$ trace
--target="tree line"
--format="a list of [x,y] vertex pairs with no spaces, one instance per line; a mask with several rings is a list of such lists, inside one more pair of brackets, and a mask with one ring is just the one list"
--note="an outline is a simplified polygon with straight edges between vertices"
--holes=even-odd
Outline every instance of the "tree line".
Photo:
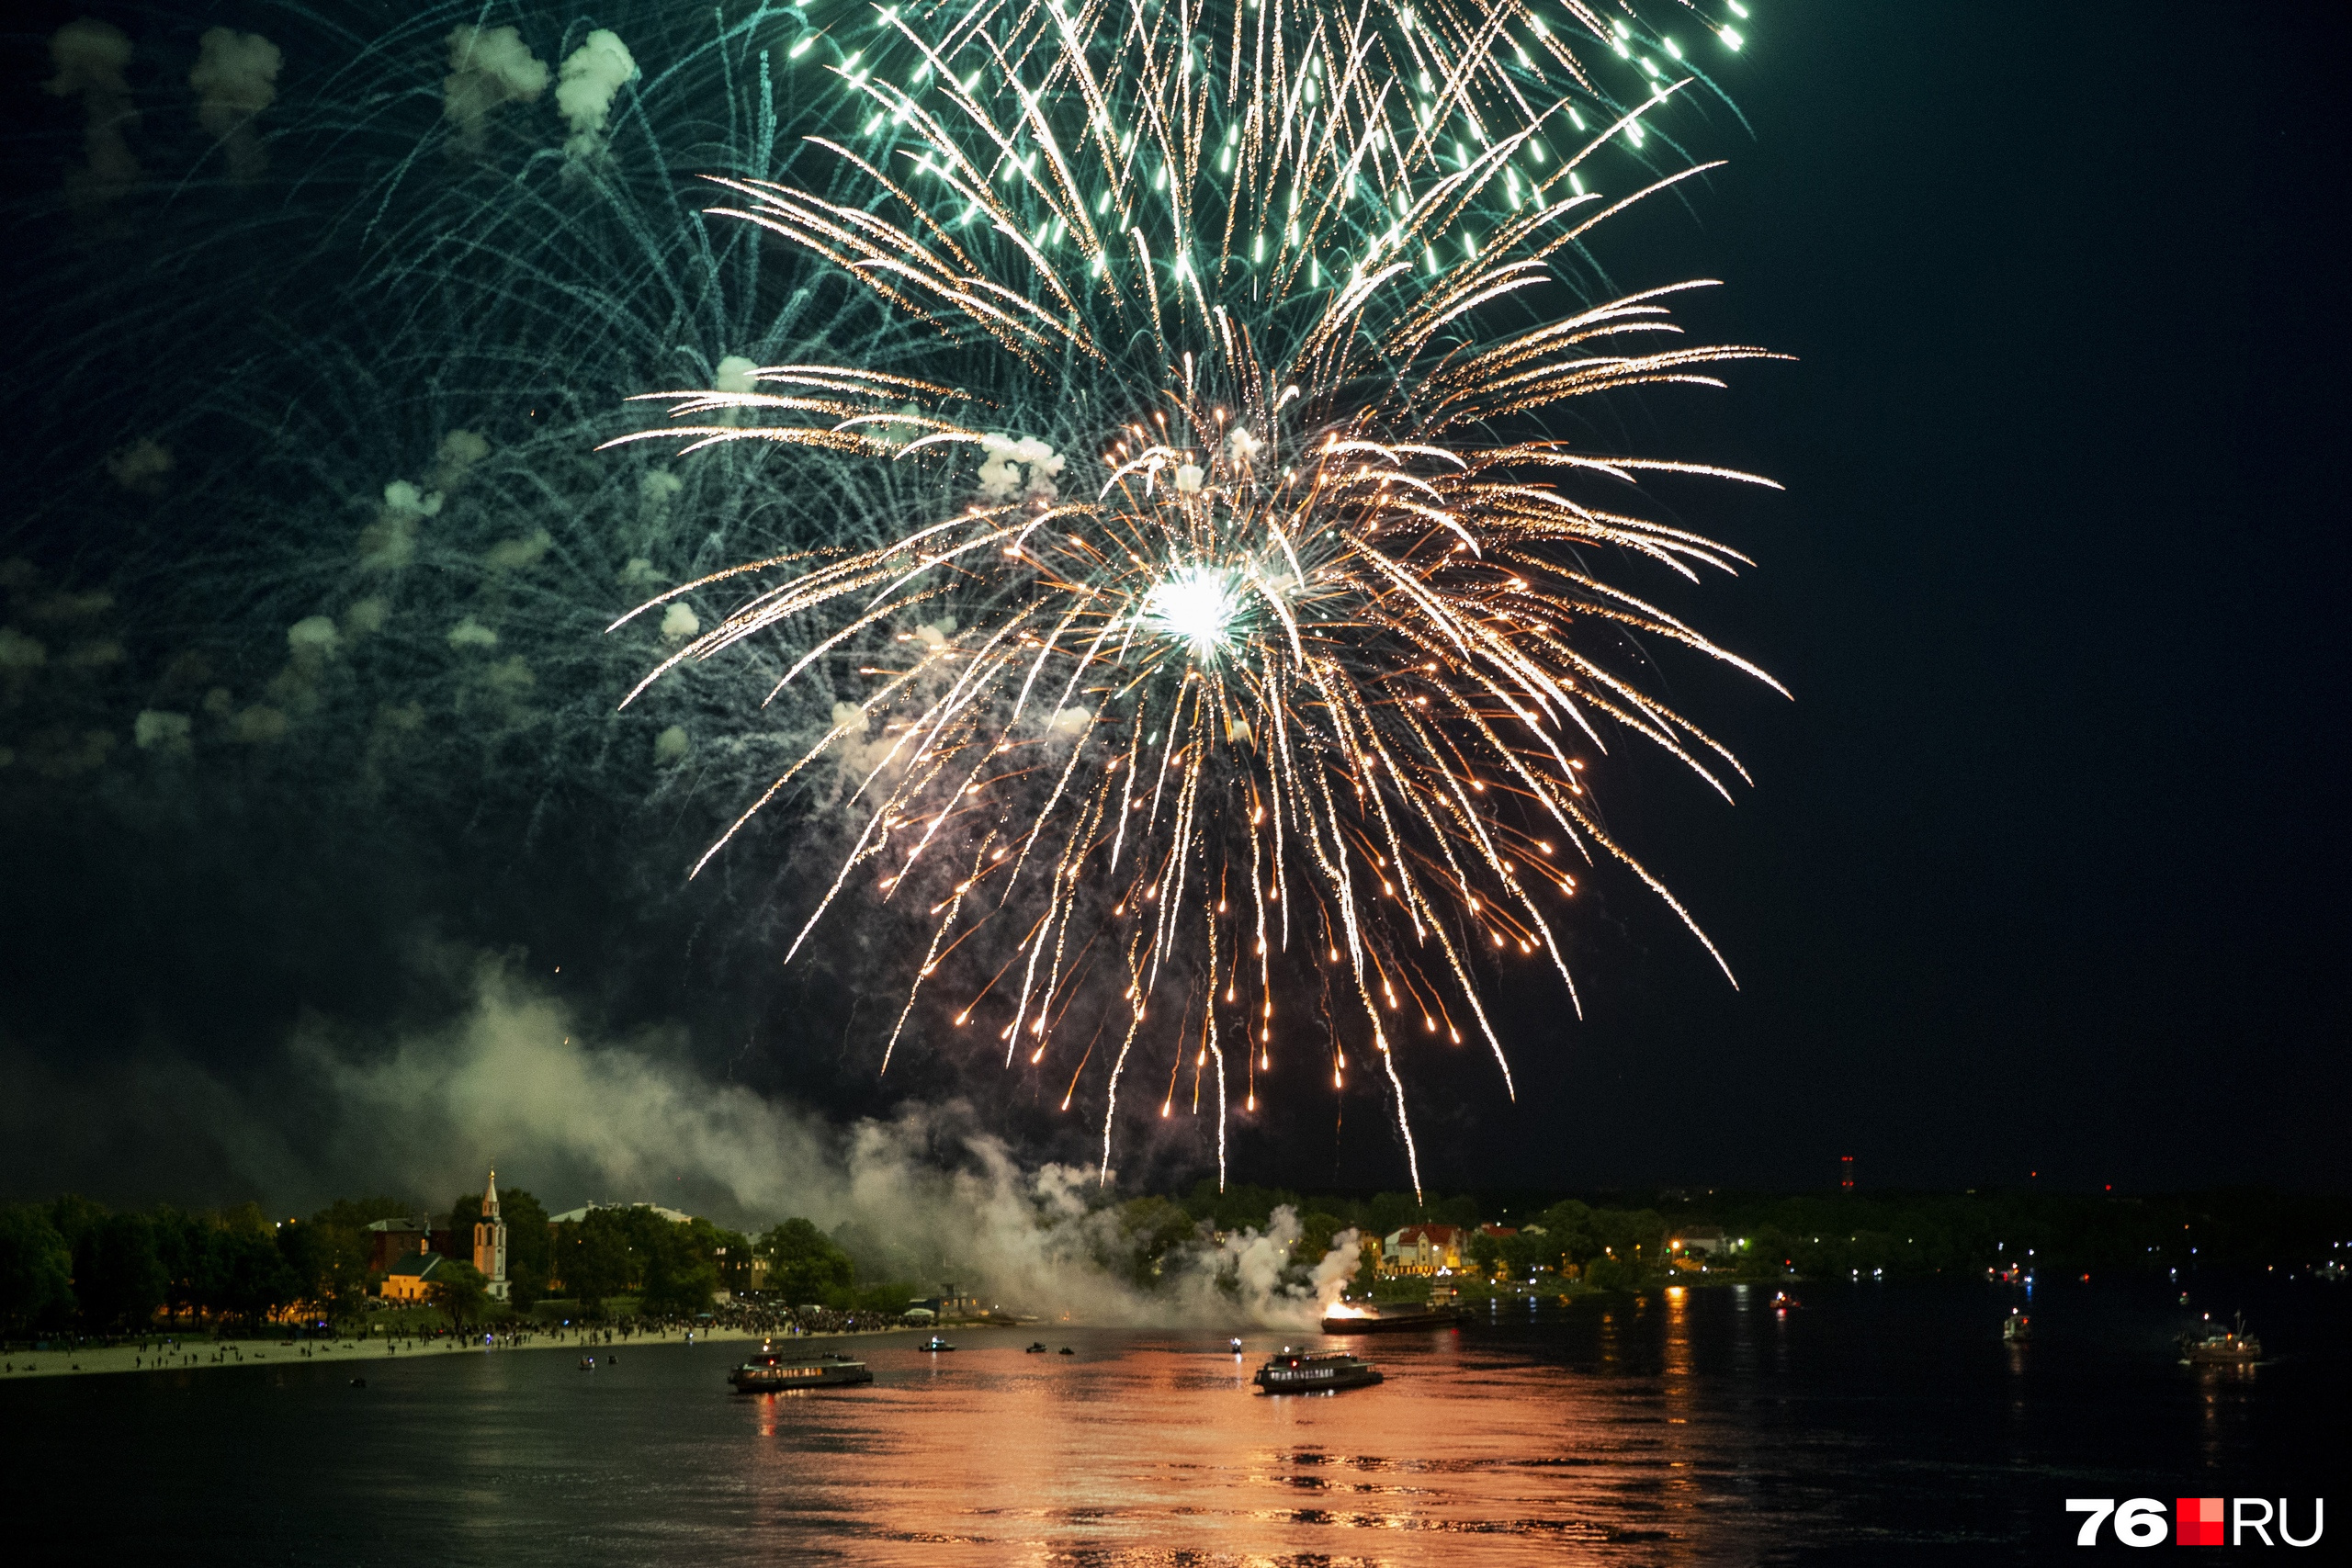
[[[414,1217],[418,1207],[401,1197],[340,1200],[305,1219],[271,1220],[254,1202],[218,1211],[118,1212],[73,1194],[47,1202],[0,1205],[0,1334],[74,1330],[93,1334],[141,1333],[163,1317],[251,1330],[296,1308],[340,1325],[364,1320],[379,1283],[373,1222]],[[532,1308],[559,1292],[585,1316],[599,1316],[616,1299],[634,1298],[639,1314],[689,1318],[710,1310],[720,1293],[760,1288],[787,1304],[878,1314],[903,1312],[914,1287],[876,1274],[865,1278],[846,1249],[806,1218],[788,1219],[754,1236],[696,1218],[677,1224],[649,1207],[595,1208],[580,1220],[557,1224],[526,1189],[502,1190],[501,1213],[507,1228],[508,1304],[499,1307],[470,1260],[481,1195],[464,1193],[427,1224],[440,1232],[445,1253],[431,1298],[456,1327]]]

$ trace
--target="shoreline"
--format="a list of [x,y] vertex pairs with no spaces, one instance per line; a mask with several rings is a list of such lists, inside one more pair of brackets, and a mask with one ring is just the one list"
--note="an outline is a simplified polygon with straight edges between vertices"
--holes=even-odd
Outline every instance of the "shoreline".
[[[591,1353],[589,1340],[580,1330],[557,1330],[533,1334],[520,1344],[449,1337],[422,1339],[204,1340],[145,1350],[135,1345],[74,1350],[68,1348],[0,1357],[0,1384],[78,1376],[187,1372],[331,1362],[359,1365],[466,1352],[500,1353],[568,1349],[576,1354]],[[594,1353],[687,1343],[684,1331],[656,1331],[605,1340],[598,1335]],[[864,1330],[827,1331],[783,1337],[786,1342],[817,1342],[922,1332],[908,1326]],[[748,1329],[716,1325],[691,1330],[696,1344],[772,1340],[774,1337]]]

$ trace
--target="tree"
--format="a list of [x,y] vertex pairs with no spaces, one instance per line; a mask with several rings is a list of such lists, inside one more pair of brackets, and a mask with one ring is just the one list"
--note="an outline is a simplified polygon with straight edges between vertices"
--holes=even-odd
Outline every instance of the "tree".
[[1150,1288],[1161,1277],[1167,1253],[1195,1236],[1198,1227],[1185,1209],[1170,1200],[1158,1197],[1141,1197],[1121,1205],[1118,1227],[1125,1256],[1103,1260],[1138,1287]]
[[469,1261],[473,1256],[474,1230],[482,1214],[482,1199],[480,1193],[460,1194],[453,1202],[447,1222],[449,1256]]
[[270,1313],[300,1297],[301,1286],[284,1259],[276,1242],[277,1227],[263,1216],[256,1204],[248,1203],[224,1213],[204,1239],[205,1307],[257,1324]]
[[437,1267],[427,1292],[432,1304],[448,1318],[453,1333],[462,1332],[468,1324],[481,1321],[489,1300],[485,1279],[471,1264],[446,1258]]
[[1320,1263],[1329,1253],[1336,1235],[1348,1226],[1338,1217],[1320,1210],[1305,1213],[1300,1220],[1300,1236],[1293,1247],[1291,1257],[1294,1263],[1311,1268]]
[[304,1297],[319,1311],[338,1323],[357,1318],[366,1314],[368,1269],[372,1255],[372,1236],[366,1227],[377,1220],[404,1217],[413,1211],[405,1200],[382,1197],[359,1200],[338,1200],[300,1226],[289,1224],[280,1231],[281,1250],[301,1283]]
[[29,1205],[0,1206],[0,1327],[9,1332],[28,1331],[63,1321],[74,1309],[71,1247],[45,1213]]
[[1472,1234],[1464,1252],[1468,1261],[1480,1278],[1492,1280],[1503,1252],[1501,1240],[1482,1229]]
[[768,1288],[788,1305],[831,1303],[837,1296],[851,1290],[856,1272],[851,1255],[808,1219],[795,1217],[772,1228],[759,1243],[769,1261]]
[[508,1228],[508,1269],[511,1299],[518,1308],[527,1310],[546,1291],[552,1273],[553,1246],[548,1213],[541,1202],[526,1190],[514,1189],[501,1191],[501,1208]]
[[559,1227],[564,1234],[556,1250],[565,1288],[591,1314],[601,1312],[605,1301],[626,1291],[633,1278],[633,1260],[627,1233],[615,1210],[592,1210],[582,1222]]
[[153,1226],[144,1215],[114,1213],[87,1227],[74,1254],[75,1292],[85,1322],[97,1330],[137,1329],[146,1325],[164,1301],[168,1280],[157,1253]]
[[717,1231],[707,1220],[696,1219],[685,1224],[669,1224],[645,1255],[641,1305],[648,1314],[688,1318],[710,1310],[719,1280],[716,1264]]
[[1384,1237],[1414,1222],[1421,1208],[1409,1193],[1383,1192],[1372,1199],[1365,1208],[1366,1229],[1374,1237]]

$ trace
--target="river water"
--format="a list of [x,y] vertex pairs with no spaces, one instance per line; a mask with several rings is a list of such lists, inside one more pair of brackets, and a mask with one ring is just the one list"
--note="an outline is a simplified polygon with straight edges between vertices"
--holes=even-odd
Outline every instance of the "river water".
[[[0,1387],[0,1438],[20,1549],[34,1519],[54,1519],[80,1561],[526,1564],[977,1562],[1044,1565],[1819,1562],[2075,1561],[2066,1496],[2291,1495],[2300,1529],[2346,1459],[2346,1296],[2328,1285],[2256,1283],[2213,1297],[2254,1313],[2273,1359],[2249,1371],[2191,1371],[2169,1348],[2182,1315],[2167,1294],[2075,1286],[2040,1292],[2030,1348],[2005,1348],[1996,1326],[2019,1293],[1986,1288],[1804,1286],[1804,1306],[1782,1317],[1761,1289],[1730,1288],[1478,1314],[1465,1328],[1357,1341],[1389,1374],[1381,1386],[1317,1397],[1257,1396],[1247,1378],[1283,1337],[1251,1332],[1238,1360],[1219,1335],[1061,1327],[956,1331],[953,1354],[923,1355],[912,1335],[853,1342],[877,1373],[872,1388],[745,1398],[721,1381],[742,1346],[630,1345],[592,1372],[563,1350],[420,1354],[370,1362],[62,1379]],[[1035,1337],[1076,1354],[1024,1354]]]

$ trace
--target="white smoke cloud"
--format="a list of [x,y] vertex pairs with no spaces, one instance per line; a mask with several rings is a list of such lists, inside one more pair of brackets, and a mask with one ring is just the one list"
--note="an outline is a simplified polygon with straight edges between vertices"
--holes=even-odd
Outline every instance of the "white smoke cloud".
[[683,726],[672,725],[660,732],[656,739],[654,750],[657,763],[671,764],[683,761],[689,751],[691,743],[688,733]]
[[134,744],[141,750],[171,754],[186,753],[189,749],[193,721],[191,715],[160,710],[142,710],[136,716],[133,732]]
[[276,45],[257,34],[241,34],[222,26],[207,30],[199,41],[199,56],[187,80],[198,95],[198,119],[204,131],[221,141],[233,178],[248,179],[261,173],[266,164],[266,153],[254,130],[253,120],[273,102],[283,56]]
[[81,97],[85,115],[85,164],[68,170],[64,180],[68,203],[78,212],[88,213],[104,207],[136,184],[143,173],[130,146],[127,134],[140,120],[124,73],[133,52],[130,39],[117,28],[95,19],[78,18],[61,27],[51,39],[51,56],[57,74],[44,85],[51,96]]
[[496,646],[499,639],[497,632],[469,615],[461,618],[447,634],[447,641],[453,649],[486,649]]
[[337,652],[340,646],[340,635],[334,621],[326,615],[313,615],[294,623],[287,633],[289,649],[297,660],[322,660]]
[[12,627],[0,626],[0,671],[28,673],[45,665],[48,659],[48,649],[40,639]]
[[360,532],[358,544],[362,566],[379,570],[395,570],[411,564],[414,559],[419,525],[440,513],[444,499],[440,491],[424,492],[413,482],[403,479],[389,482],[383,492],[383,503],[375,520]]
[[660,634],[663,640],[670,642],[683,642],[697,635],[700,628],[699,619],[695,611],[683,602],[674,602],[667,606],[660,623]]
[[572,131],[564,147],[567,157],[581,163],[601,154],[612,105],[621,87],[638,75],[637,63],[620,39],[608,29],[591,30],[582,46],[563,60],[556,97],[557,107]]
[[138,495],[159,496],[164,489],[165,479],[175,464],[171,450],[151,438],[142,438],[108,456],[105,464],[110,477],[123,489]]
[[357,1175],[339,1176],[345,1186],[442,1193],[465,1190],[490,1162],[530,1177],[543,1198],[627,1201],[696,1193],[720,1219],[759,1227],[797,1214],[831,1230],[846,1223],[902,1256],[982,1283],[991,1300],[1104,1324],[1254,1323],[1307,1326],[1357,1265],[1353,1233],[1341,1236],[1303,1280],[1290,1265],[1299,1223],[1285,1208],[1262,1233],[1247,1230],[1172,1252],[1155,1288],[1139,1292],[1102,1267],[1125,1247],[1118,1210],[1097,1205],[1094,1173],[1059,1165],[1026,1170],[958,1105],[907,1109],[889,1122],[863,1122],[844,1133],[739,1086],[711,1082],[678,1064],[684,1044],[674,1031],[654,1030],[620,1041],[594,1042],[560,1003],[522,981],[508,964],[483,961],[474,976],[474,1006],[457,1022],[402,1040],[388,1053],[365,1051],[314,1019],[296,1036],[291,1052],[300,1076],[326,1091],[332,1148]]
[[1058,494],[1055,479],[1066,467],[1066,459],[1042,439],[989,434],[980,437],[985,458],[978,471],[980,493],[989,502],[1005,502],[1020,495],[1049,502]]
[[456,126],[459,143],[469,151],[481,148],[492,113],[508,101],[534,102],[545,92],[549,79],[548,66],[532,54],[514,27],[479,28],[469,25],[457,27],[447,37],[449,73],[443,84],[445,118]]

